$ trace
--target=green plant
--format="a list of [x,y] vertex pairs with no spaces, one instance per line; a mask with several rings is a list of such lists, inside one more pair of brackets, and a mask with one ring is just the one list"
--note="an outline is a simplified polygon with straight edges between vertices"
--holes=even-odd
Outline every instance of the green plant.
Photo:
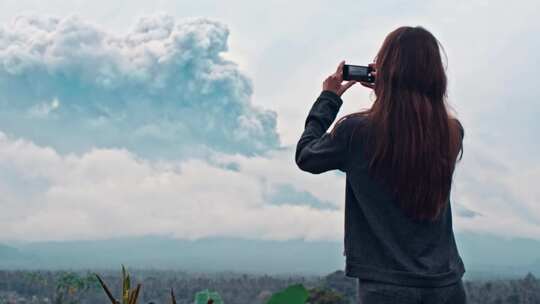
[[309,290],[309,296],[308,303],[311,304],[347,304],[348,302],[346,298],[341,294],[336,291],[326,288],[315,287]]
[[122,301],[121,302],[114,297],[105,283],[99,275],[95,274],[98,280],[108,297],[112,304],[133,304],[137,303],[139,292],[142,284],[137,284],[137,288],[131,289],[130,275],[126,271],[124,265],[122,265],[122,293],[121,297]]
[[[345,303],[343,296],[336,292],[319,288],[315,288],[308,290],[301,284],[295,284],[289,286],[283,290],[273,294],[266,304],[306,304],[306,302],[313,304],[326,304]],[[137,288],[131,289],[130,275],[122,264],[122,293],[121,297],[122,301],[117,300],[112,294],[102,278],[97,274],[95,274],[101,286],[107,295],[112,304],[136,304],[141,287],[141,284],[137,284]],[[224,304],[218,292],[206,289],[195,294],[195,304]],[[170,289],[171,303],[177,304],[173,288]],[[67,276],[66,281],[70,282],[74,280]],[[70,286],[74,284],[67,284]]]
[[280,292],[273,294],[266,304],[305,304],[309,296],[309,294],[305,287],[301,284],[296,284],[288,287],[284,290]]
[[87,291],[93,288],[97,288],[98,284],[95,278],[89,274],[86,276],[80,276],[73,272],[66,272],[57,280],[55,288],[54,303],[60,304],[65,303],[78,303],[82,295]]
[[173,288],[171,288],[171,300],[172,304],[177,304],[176,299],[175,297]]
[[195,298],[195,304],[223,304],[223,302],[220,296],[217,292],[206,289],[206,290],[201,291],[196,293]]

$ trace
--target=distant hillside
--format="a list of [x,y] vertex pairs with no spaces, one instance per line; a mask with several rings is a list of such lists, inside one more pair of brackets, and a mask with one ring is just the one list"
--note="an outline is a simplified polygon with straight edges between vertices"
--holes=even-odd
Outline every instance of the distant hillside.
[[222,271],[231,270],[252,273],[285,274],[290,273],[323,274],[343,268],[342,244],[338,242],[321,241],[313,242],[305,242],[301,240],[277,241],[253,240],[237,238],[207,238],[196,240],[173,239],[161,236],[147,236],[143,237],[121,238],[91,241],[35,242],[17,245],[20,251],[33,256],[22,261],[8,261],[0,260],[0,268],[9,269],[32,269],[44,267],[51,269],[68,268],[76,269],[85,268],[109,268],[116,269],[121,263],[145,268],[168,269],[172,267],[201,272]]
[[457,244],[461,255],[465,263],[468,272],[467,276],[473,278],[491,278],[495,277],[508,278],[515,278],[524,277],[529,271],[537,276],[540,275],[540,241],[532,239],[520,238],[507,238],[491,235],[486,235],[471,233],[458,233],[456,237]]
[[21,252],[17,249],[13,247],[1,244],[0,245],[0,261],[11,260],[13,260],[21,258]]
[[[13,243],[8,246],[0,245],[0,269],[35,269],[39,268],[56,269],[117,268],[121,263],[138,268],[168,269],[172,268],[195,272],[232,271],[259,274],[308,274],[321,275],[344,269],[343,242],[290,240],[286,241],[253,240],[238,238],[228,238],[218,237],[193,240],[172,239],[164,236],[146,236],[87,241]],[[511,239],[466,233],[456,235],[459,248],[466,266],[466,278],[523,277],[529,272],[540,276],[540,242],[532,239]]]

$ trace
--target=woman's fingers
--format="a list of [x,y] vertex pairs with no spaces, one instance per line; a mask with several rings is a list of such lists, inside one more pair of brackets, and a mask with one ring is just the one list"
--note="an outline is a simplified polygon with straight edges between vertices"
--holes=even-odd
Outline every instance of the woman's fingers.
[[347,90],[358,81],[352,80],[350,81],[349,81],[345,84],[341,86],[340,91],[340,95],[344,93]]
[[345,60],[341,61],[334,75],[337,81],[341,83],[343,80],[343,67]]
[[374,88],[374,84],[360,81],[361,85],[368,88],[372,89]]
[[371,74],[374,76],[376,76],[376,72],[377,74],[376,70],[375,63],[371,63],[367,65],[372,69]]
[[342,60],[339,64],[336,71],[336,74],[338,74],[342,73],[342,69],[345,62],[345,60]]
[[358,81],[352,80],[350,81],[349,81],[344,85],[341,87],[345,89],[343,90],[346,90],[356,83]]

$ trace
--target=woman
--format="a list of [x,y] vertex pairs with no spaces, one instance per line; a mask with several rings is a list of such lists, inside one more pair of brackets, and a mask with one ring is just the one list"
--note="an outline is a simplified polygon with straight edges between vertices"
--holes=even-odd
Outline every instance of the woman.
[[322,91],[312,107],[305,122],[305,129],[297,145],[295,159],[300,169],[316,174],[335,169],[346,172],[345,236],[346,276],[358,278],[359,303],[467,303],[462,280],[465,269],[454,240],[450,200],[450,192],[455,165],[463,153],[462,143],[464,131],[460,122],[449,114],[446,103],[447,80],[441,58],[438,40],[423,27],[401,27],[388,34],[373,63],[375,84],[360,82],[363,86],[373,89],[376,97],[371,109],[347,115],[338,120],[330,133],[325,132],[333,122],[342,103],[341,95],[357,82],[350,81],[342,85],[343,60],[335,72],[324,81]]

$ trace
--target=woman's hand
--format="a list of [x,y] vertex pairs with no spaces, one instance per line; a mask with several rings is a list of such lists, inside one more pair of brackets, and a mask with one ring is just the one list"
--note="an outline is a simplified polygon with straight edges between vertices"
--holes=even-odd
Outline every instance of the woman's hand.
[[[372,89],[374,89],[375,85],[376,84],[372,83],[360,81],[360,84],[365,87]],[[372,64],[367,65],[373,68],[373,72],[371,72],[371,74],[374,78],[375,76],[375,82],[376,80],[376,74],[375,63],[370,63]]]
[[328,90],[333,92],[340,96],[349,88],[358,81],[353,80],[349,81],[342,86],[343,78],[343,66],[345,62],[344,60],[340,62],[335,73],[326,78],[326,79],[323,83],[323,90]]

